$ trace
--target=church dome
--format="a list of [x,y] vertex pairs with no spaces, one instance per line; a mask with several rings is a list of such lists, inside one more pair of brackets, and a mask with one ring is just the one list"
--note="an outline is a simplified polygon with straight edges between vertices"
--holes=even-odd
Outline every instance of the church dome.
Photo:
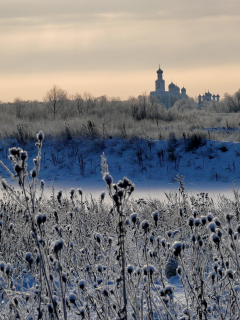
[[163,72],[160,67],[159,65],[159,69],[157,71],[158,75],[160,73],[164,73]]
[[186,89],[183,87],[181,90],[181,92],[186,92]]
[[172,84],[169,84],[168,88],[169,86],[169,89],[174,89],[176,87],[174,83],[170,83]]

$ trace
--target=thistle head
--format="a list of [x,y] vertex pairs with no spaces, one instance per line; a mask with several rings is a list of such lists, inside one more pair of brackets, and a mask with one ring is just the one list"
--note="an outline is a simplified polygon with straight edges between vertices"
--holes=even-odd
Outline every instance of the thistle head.
[[142,223],[142,228],[146,234],[147,230],[148,232],[149,226],[149,222],[146,220],[145,219]]
[[104,176],[104,179],[108,187],[110,187],[112,185],[113,181],[113,180],[112,176],[108,173],[107,172]]
[[43,141],[44,137],[44,134],[42,130],[37,134],[37,138],[39,142]]
[[36,169],[32,169],[34,170],[31,170],[30,174],[33,179],[36,178],[37,174],[37,173]]
[[175,242],[174,242],[172,247],[173,251],[173,253],[176,257],[180,255],[183,248],[182,242],[177,242],[179,241]]
[[75,193],[75,189],[73,188],[71,188],[69,192],[70,194],[71,199],[72,199]]

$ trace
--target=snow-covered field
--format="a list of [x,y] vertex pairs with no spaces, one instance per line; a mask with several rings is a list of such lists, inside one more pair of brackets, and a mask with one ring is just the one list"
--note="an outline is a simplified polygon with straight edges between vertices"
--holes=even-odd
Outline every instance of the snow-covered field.
[[[240,143],[229,142],[207,141],[202,145],[189,151],[184,140],[167,140],[150,141],[135,139],[130,141],[116,138],[103,141],[99,140],[94,141],[81,139],[49,141],[45,138],[42,154],[41,169],[39,178],[44,180],[48,189],[51,190],[53,182],[57,190],[61,189],[68,192],[70,188],[81,188],[85,194],[91,193],[95,197],[99,197],[101,192],[105,190],[105,186],[102,180],[101,169],[101,155],[103,151],[108,161],[109,171],[116,182],[126,176],[136,184],[135,197],[156,197],[164,199],[164,192],[174,191],[178,190],[178,185],[175,179],[177,175],[185,177],[185,187],[189,193],[196,194],[200,192],[210,192],[215,198],[219,193],[232,197],[233,180],[238,187],[238,181],[240,177]],[[1,160],[9,166],[10,162],[7,158],[7,151],[9,147],[17,145],[15,140],[5,140],[0,142]],[[34,142],[25,147],[31,160],[35,158]],[[10,175],[0,166],[0,174],[6,179]],[[28,168],[31,169],[31,161]]]
[[[126,315],[131,319],[232,319],[238,319],[240,314],[239,243],[240,228],[238,224],[240,209],[238,191],[240,144],[231,142],[177,140],[173,137],[167,141],[110,139],[106,140],[48,140],[46,136],[43,143],[39,180],[45,181],[45,196],[40,199],[40,187],[35,200],[34,184],[26,195],[19,194],[11,201],[4,190],[1,202],[0,231],[0,313],[3,319],[41,319],[41,311],[46,319],[126,319]],[[38,168],[37,149],[34,142],[21,147],[28,152],[28,171]],[[8,149],[18,145],[12,140],[3,140],[0,146],[2,162],[11,168],[11,163],[8,157]],[[110,177],[102,179],[101,156],[106,155]],[[6,168],[0,167],[0,176],[19,190],[18,186],[8,175]],[[25,164],[15,159],[14,150],[13,157],[15,163]],[[107,194],[103,200],[103,190]]]

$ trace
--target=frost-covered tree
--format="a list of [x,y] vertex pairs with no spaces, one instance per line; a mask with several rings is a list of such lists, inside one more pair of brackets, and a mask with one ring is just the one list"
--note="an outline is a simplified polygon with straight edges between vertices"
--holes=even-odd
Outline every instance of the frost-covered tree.
[[224,98],[224,102],[227,107],[230,113],[231,112],[239,112],[240,110],[240,89],[232,95],[230,95],[227,93],[225,93]]
[[59,87],[55,85],[54,85],[52,89],[49,90],[46,94],[44,98],[44,101],[51,111],[55,120],[56,115],[60,108],[64,108],[63,107],[67,100],[67,92]]

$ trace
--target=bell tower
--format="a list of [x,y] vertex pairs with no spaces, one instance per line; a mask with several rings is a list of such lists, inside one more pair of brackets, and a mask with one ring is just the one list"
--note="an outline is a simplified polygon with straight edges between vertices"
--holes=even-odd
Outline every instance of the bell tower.
[[157,71],[157,80],[155,82],[155,90],[158,91],[165,91],[165,80],[164,82],[162,75],[163,77],[163,72],[160,67],[160,66],[159,64],[159,69]]

